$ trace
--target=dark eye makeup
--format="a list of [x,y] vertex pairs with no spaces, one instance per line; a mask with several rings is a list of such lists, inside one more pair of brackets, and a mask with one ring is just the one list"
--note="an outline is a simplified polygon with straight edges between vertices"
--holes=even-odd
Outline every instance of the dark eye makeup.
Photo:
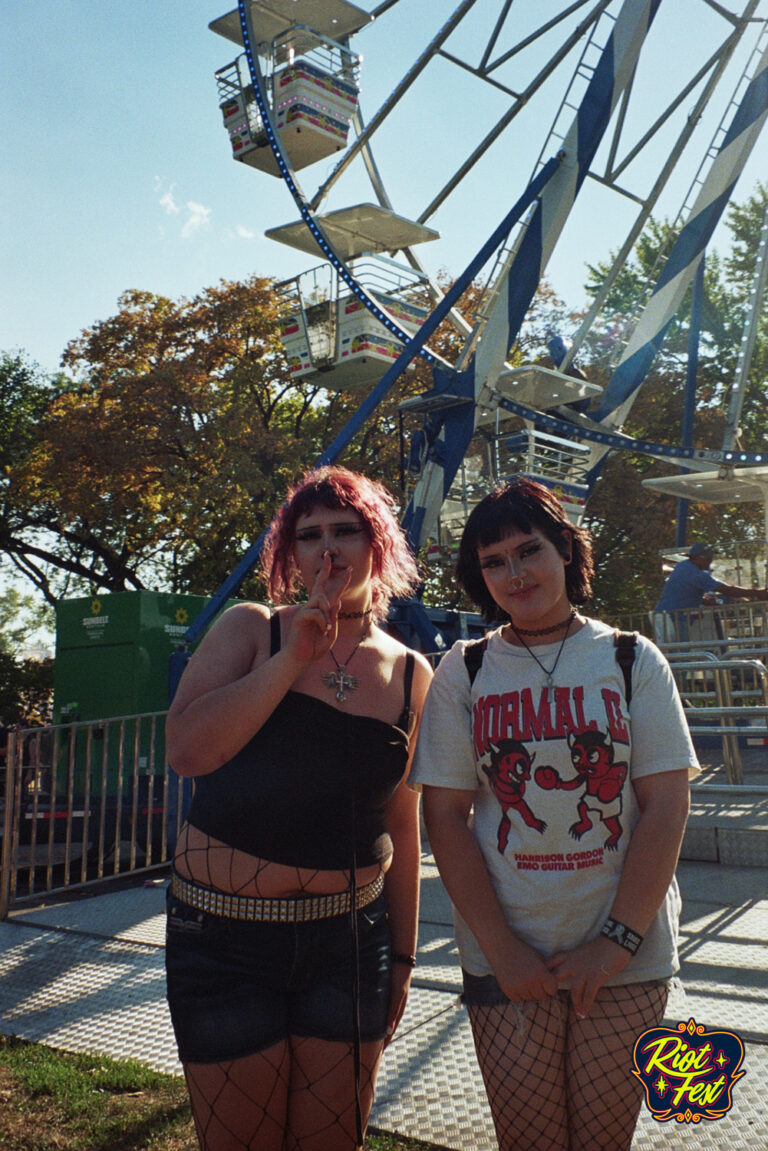
[[[309,528],[298,529],[295,533],[295,537],[296,542],[311,542],[316,541],[322,538],[323,530],[319,527],[307,527]],[[333,531],[336,538],[348,536],[356,536],[366,531],[363,525],[351,523],[349,524],[341,524],[334,527]]]

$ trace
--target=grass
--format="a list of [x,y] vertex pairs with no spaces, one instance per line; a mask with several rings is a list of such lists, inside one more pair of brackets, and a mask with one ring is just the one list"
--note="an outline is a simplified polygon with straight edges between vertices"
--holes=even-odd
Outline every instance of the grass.
[[[183,1079],[158,1073],[136,1061],[117,1061],[101,1055],[67,1053],[12,1037],[0,1036],[0,1151],[199,1151]],[[441,1151],[433,1144],[371,1130],[365,1143],[365,1151]]]

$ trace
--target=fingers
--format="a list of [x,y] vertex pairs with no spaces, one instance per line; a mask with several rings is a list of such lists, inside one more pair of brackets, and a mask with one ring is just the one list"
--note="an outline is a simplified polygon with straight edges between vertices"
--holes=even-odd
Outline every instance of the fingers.
[[551,973],[549,973],[542,978],[542,985],[544,989],[544,995],[543,997],[553,995],[558,991],[558,979]]
[[321,614],[317,617],[318,626],[323,633],[329,633],[334,625],[338,611],[338,600],[335,596],[331,600],[326,593],[326,588],[332,569],[332,557],[330,551],[326,550],[322,555],[321,564],[307,602],[308,612],[316,612]]
[[330,576],[332,565],[332,559],[330,551],[325,550],[321,558],[321,565],[316,577],[309,596],[309,602],[312,602],[315,596],[324,595],[326,585]]
[[578,985],[572,986],[570,994],[576,1016],[581,1019],[587,1018],[594,1002],[597,991],[601,985],[602,981],[586,980]]
[[341,599],[349,584],[352,576],[352,569],[350,565],[347,569],[342,583],[337,595],[335,603],[337,610]]
[[307,604],[302,613],[303,619],[314,625],[321,634],[326,634],[331,630],[332,624],[332,612],[327,600],[323,599],[323,601],[313,605]]
[[[310,593],[308,601],[310,605],[315,606],[315,600],[323,596],[330,610],[334,609],[338,610],[339,604],[352,578],[352,567],[350,566],[344,569],[343,577],[336,588],[335,586],[330,595],[327,595],[327,587],[333,571],[333,560],[330,550],[325,550],[322,555],[321,564]],[[335,622],[335,612],[331,618]],[[338,576],[338,568],[334,575]]]

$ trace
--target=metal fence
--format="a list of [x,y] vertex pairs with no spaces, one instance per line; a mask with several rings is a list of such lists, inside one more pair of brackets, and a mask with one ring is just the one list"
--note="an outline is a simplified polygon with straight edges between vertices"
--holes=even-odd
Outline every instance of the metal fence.
[[[742,766],[742,748],[752,743],[765,745],[768,740],[768,671],[760,660],[719,658],[711,653],[702,654],[699,658],[673,659],[670,664],[680,692],[689,729],[695,741],[720,740],[729,785],[742,785],[744,781]],[[763,783],[768,782],[768,772]]]
[[624,630],[635,630],[653,639],[665,652],[690,650],[703,647],[723,654],[758,655],[768,653],[768,607],[765,603],[735,602],[714,606],[703,605],[697,609],[668,612],[643,611],[621,614],[612,622]]
[[673,613],[641,612],[622,615],[613,622],[624,630],[636,630],[655,640],[670,662],[683,701],[688,724],[697,746],[719,740],[729,785],[743,785],[742,752],[746,746],[762,744],[768,735],[768,608],[764,603],[735,602]]
[[0,919],[6,917],[11,906],[18,901],[167,863],[180,829],[188,782],[176,777],[165,764],[165,712],[10,731],[3,780],[0,776],[0,859]]

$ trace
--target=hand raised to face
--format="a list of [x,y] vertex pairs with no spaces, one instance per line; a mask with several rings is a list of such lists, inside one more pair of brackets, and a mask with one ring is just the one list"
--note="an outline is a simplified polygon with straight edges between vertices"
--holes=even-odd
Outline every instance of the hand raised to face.
[[334,644],[337,636],[337,620],[341,599],[350,581],[352,568],[347,568],[343,579],[333,579],[333,589],[328,586],[331,581],[332,559],[330,551],[326,550],[322,556],[321,564],[314,581],[307,602],[299,607],[293,617],[286,646],[290,648],[295,657],[302,662],[314,662],[323,656]]

